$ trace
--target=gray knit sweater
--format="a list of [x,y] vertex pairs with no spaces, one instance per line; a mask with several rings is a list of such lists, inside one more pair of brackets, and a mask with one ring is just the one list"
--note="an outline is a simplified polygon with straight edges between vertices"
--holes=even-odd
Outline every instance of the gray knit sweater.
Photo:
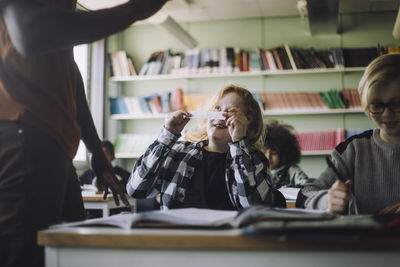
[[[379,129],[365,131],[364,133],[351,137],[336,147],[331,154],[333,163],[343,177],[353,179],[353,191],[355,195],[359,213],[366,214],[373,214],[378,212],[387,206],[395,204],[400,202],[400,144],[389,144],[383,141],[379,135]],[[329,189],[336,180],[336,176],[330,168],[326,168],[317,180],[310,184],[306,184],[302,190],[303,195],[307,197],[305,204],[306,209],[319,209],[326,210],[328,206],[328,197],[327,193]]]

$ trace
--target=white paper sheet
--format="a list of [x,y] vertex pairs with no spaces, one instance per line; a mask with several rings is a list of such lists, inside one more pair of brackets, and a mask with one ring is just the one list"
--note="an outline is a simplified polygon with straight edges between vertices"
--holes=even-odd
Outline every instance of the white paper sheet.
[[211,112],[212,111],[188,111],[192,116],[189,118],[194,119],[209,119],[224,120],[227,118],[223,116],[223,112],[219,112],[215,111]]

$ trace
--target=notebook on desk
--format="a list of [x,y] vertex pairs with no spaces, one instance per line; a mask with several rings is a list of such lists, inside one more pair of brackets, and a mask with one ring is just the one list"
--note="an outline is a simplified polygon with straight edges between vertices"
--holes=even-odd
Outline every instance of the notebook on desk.
[[256,222],[269,220],[329,220],[336,217],[330,213],[319,211],[309,211],[301,209],[287,209],[275,208],[264,206],[252,206],[239,211],[229,211],[205,209],[188,208],[178,209],[174,209],[163,211],[148,211],[140,213],[125,213],[103,218],[61,224],[52,226],[51,228],[70,227],[103,226],[111,226],[126,229],[138,227],[196,227],[219,228],[223,227],[232,228],[242,227]]
[[366,234],[382,233],[384,229],[384,225],[377,220],[373,215],[352,215],[348,216],[337,216],[331,220],[312,220],[272,221],[265,221],[252,224],[244,228],[244,234],[247,235],[274,236],[284,237],[286,239],[290,238],[297,239],[350,239],[357,238],[359,235]]

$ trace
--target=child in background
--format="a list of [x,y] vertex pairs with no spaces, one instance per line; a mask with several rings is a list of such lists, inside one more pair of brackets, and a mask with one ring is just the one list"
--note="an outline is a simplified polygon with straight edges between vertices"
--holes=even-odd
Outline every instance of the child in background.
[[264,144],[264,153],[269,161],[269,167],[271,174],[272,186],[277,189],[289,187],[300,188],[306,183],[310,182],[309,178],[297,164],[300,162],[301,153],[298,141],[295,135],[290,131],[294,128],[290,125],[280,124],[275,120],[271,120],[266,124]]
[[[113,169],[114,173],[123,186],[125,187],[130,176],[130,172],[117,165],[116,166],[116,162],[114,146],[111,142],[107,140],[102,140],[101,145],[102,149],[107,159],[113,167]],[[82,173],[79,177],[80,182],[81,186],[85,184],[96,185],[97,185],[97,180],[95,172],[91,169],[89,169]]]
[[225,210],[234,210],[256,204],[273,204],[273,192],[268,174],[268,162],[261,150],[263,121],[260,108],[249,91],[236,85],[228,85],[217,93],[209,110],[221,112],[225,119],[206,119],[200,127],[189,132],[186,137],[187,141],[179,140],[182,131],[192,115],[184,111],[177,111],[169,114],[158,138],[136,162],[127,186],[127,192],[135,198],[148,198],[153,197],[160,193],[160,209],[167,209],[192,207]]
[[[349,204],[354,201],[359,213],[367,214],[384,213],[400,213],[400,207],[400,90],[400,54],[389,54],[378,57],[368,65],[359,84],[358,90],[365,113],[369,117],[375,122],[378,128],[366,131],[358,135],[353,136],[337,146],[331,153],[332,161],[341,176],[348,181],[344,182],[339,181],[332,169],[328,167],[315,182],[307,185],[302,189],[301,193],[304,197],[304,204],[307,209],[314,209],[329,210],[334,213],[343,213],[348,209],[349,213],[354,213],[355,209]],[[356,198],[352,198],[351,191]]]

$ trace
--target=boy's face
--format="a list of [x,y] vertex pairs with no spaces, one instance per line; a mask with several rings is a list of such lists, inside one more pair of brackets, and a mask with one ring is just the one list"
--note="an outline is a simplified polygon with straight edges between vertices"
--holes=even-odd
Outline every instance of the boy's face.
[[280,158],[278,149],[272,148],[274,149],[268,148],[266,148],[264,153],[267,158],[269,161],[269,169],[271,170],[275,169],[279,166],[279,162]]
[[[400,112],[392,112],[386,105],[382,114],[374,114],[370,113],[371,118],[377,125],[380,129],[380,136],[385,142],[392,143],[400,143]],[[370,104],[386,104],[390,103],[397,106],[400,105],[400,76],[398,79],[386,84],[379,85],[374,88],[370,90],[369,94]]]
[[[209,139],[209,143],[220,145],[225,145],[232,141],[228,128],[226,125],[226,120],[215,120],[209,119],[207,122],[207,134]],[[235,93],[228,93],[221,98],[217,103],[216,108],[215,106],[215,111],[221,111],[228,112],[232,108],[236,108],[241,110],[245,110],[243,102],[239,95]]]

